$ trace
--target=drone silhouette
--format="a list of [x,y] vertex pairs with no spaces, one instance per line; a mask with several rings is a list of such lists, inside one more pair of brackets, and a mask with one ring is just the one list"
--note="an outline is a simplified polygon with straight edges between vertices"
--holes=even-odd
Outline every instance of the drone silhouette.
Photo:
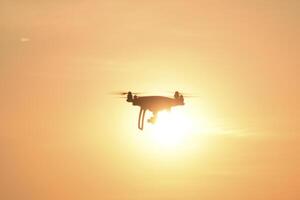
[[179,106],[183,106],[184,104],[184,99],[183,95],[176,91],[173,98],[168,97],[164,96],[138,96],[136,95],[140,93],[135,93],[128,91],[130,92],[121,92],[116,94],[122,95],[126,95],[127,93],[127,102],[132,103],[133,106],[139,106],[140,110],[138,120],[138,128],[143,131],[144,125],[144,120],[146,111],[149,110],[153,114],[151,118],[147,120],[149,122],[147,123],[155,124],[155,123],[157,119],[157,113],[160,111],[165,110],[170,111],[172,107]]

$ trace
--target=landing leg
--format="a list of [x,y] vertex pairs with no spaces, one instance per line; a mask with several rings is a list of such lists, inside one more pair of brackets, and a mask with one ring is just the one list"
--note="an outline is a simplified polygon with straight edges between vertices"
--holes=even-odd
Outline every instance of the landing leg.
[[143,111],[141,107],[140,109],[138,121],[138,127],[141,131],[142,129],[140,126],[140,122],[142,111]]
[[144,119],[146,110],[143,110],[142,119],[142,123],[141,130],[143,130],[144,124]]
[[144,124],[144,119],[146,110],[141,108],[139,113],[138,124],[138,128],[141,130],[143,130]]

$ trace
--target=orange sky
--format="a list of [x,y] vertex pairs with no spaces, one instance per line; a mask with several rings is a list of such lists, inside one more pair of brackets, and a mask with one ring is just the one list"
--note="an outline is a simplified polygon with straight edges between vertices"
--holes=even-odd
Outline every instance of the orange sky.
[[[225,199],[231,200],[236,199],[299,199],[300,155],[300,93],[299,44],[300,2],[296,0],[244,1],[233,0],[225,1],[185,1],[181,0],[151,1],[136,0],[102,1],[98,0],[76,1],[63,0],[39,1],[1,0],[0,5],[0,121],[0,199],[206,199],[210,200]],[[141,133],[137,128],[138,109],[106,94],[112,91],[129,90],[161,94],[166,91],[184,91],[198,94],[200,98],[186,99],[186,106],[179,108],[193,120],[193,129],[186,132],[187,137],[177,149],[161,151],[157,145],[148,141],[150,132]],[[147,124],[146,129],[152,128]]]

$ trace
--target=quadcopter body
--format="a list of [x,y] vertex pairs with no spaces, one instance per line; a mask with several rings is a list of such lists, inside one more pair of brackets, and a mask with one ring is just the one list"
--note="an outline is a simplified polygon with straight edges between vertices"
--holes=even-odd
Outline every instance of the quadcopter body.
[[131,102],[133,106],[139,106],[140,110],[138,120],[138,128],[143,131],[144,125],[144,120],[146,111],[148,110],[153,113],[153,115],[149,120],[148,118],[148,122],[154,124],[156,121],[158,112],[164,110],[170,111],[172,107],[176,106],[180,106],[184,105],[184,100],[183,95],[176,91],[173,98],[169,97],[161,96],[140,96],[134,95],[133,97],[133,93],[129,91],[127,94],[127,102]]

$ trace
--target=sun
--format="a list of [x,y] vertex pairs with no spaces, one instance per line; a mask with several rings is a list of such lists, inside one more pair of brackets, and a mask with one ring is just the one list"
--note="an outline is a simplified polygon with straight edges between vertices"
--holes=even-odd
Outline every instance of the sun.
[[149,134],[150,138],[155,145],[161,149],[172,149],[177,148],[181,145],[183,145],[192,127],[191,126],[191,121],[184,111],[183,110],[174,108],[171,112],[163,111],[158,113],[158,116],[157,121],[154,125],[150,127]]

